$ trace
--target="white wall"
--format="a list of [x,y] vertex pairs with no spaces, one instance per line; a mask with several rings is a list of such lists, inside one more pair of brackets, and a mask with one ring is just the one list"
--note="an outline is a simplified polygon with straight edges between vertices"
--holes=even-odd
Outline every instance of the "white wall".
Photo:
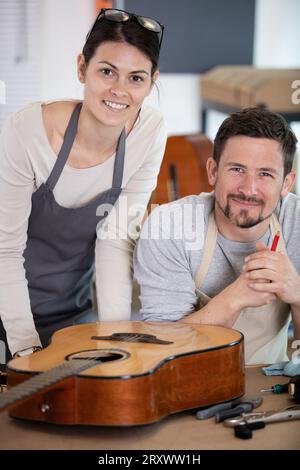
[[[82,86],[78,81],[76,71],[76,55],[81,51],[85,36],[94,18],[94,0],[43,0],[43,28],[42,45],[43,55],[41,63],[42,71],[41,100],[55,99],[64,97],[77,98],[82,97]],[[159,93],[155,87],[147,102],[161,109],[165,116],[169,134],[182,134],[198,132],[200,128],[200,113],[199,76],[187,74],[176,75],[172,74],[164,74],[160,76],[158,85]],[[123,3],[119,2],[117,7],[121,8]]]
[[[261,68],[300,68],[300,0],[256,0],[255,28],[254,47],[254,65]],[[295,132],[299,142],[298,146],[297,167],[298,168],[296,185],[297,191],[300,195],[300,122],[294,122],[291,127]]]
[[[76,70],[76,58],[83,46],[85,35],[89,29],[94,17],[94,0],[43,0],[43,22],[41,74],[42,80],[40,93],[42,99],[54,99],[64,97],[82,97],[82,85],[78,82]],[[300,67],[300,0],[256,0],[254,43],[254,65],[258,67]],[[159,80],[159,97],[155,87],[147,102],[160,108],[164,114],[169,134],[186,134],[198,132],[201,127],[200,75],[180,74],[161,74]],[[207,132],[212,140],[225,115],[212,111],[208,113]],[[292,126],[300,142],[300,123],[293,123]],[[122,0],[118,0],[117,8],[123,8]],[[297,186],[300,192],[300,172],[299,170]],[[297,167],[300,169],[300,160]]]
[[[42,71],[41,100],[55,99],[64,97],[77,98],[82,97],[82,86],[78,81],[76,71],[76,55],[81,52],[85,36],[91,25],[94,18],[94,0],[43,0],[43,30],[42,45],[43,55],[41,63]],[[160,76],[158,85],[159,93],[155,87],[147,101],[152,105],[161,109],[165,116],[169,134],[182,134],[198,132],[200,128],[200,113],[199,76],[187,74],[176,75],[172,74],[164,74]],[[119,0],[117,7],[122,9],[122,4]]]
[[[300,68],[300,0],[256,0],[254,38],[253,65],[260,68]],[[218,128],[220,121],[226,115],[212,111],[208,120],[208,135],[213,138]],[[292,125],[295,132],[300,132],[299,122]]]
[[[300,0],[256,0],[254,42],[253,65],[260,68],[300,68]],[[213,139],[219,126],[226,115],[211,110],[208,114],[207,133],[211,139]],[[297,161],[298,172],[296,186],[298,194],[300,191],[300,150],[298,150]],[[300,122],[294,122],[291,126],[300,142]],[[298,149],[300,149],[300,144],[298,144]]]
[[201,110],[199,76],[194,74],[160,74],[158,81],[159,93],[155,87],[146,102],[151,105],[159,108],[163,112],[165,119],[169,135],[187,134],[192,133],[197,133],[200,128]]
[[42,22],[43,28],[42,40],[41,77],[42,77],[40,94],[42,100],[55,99],[64,97],[75,98],[80,98],[82,95],[82,87],[77,78],[76,60],[78,53],[80,53],[84,44],[85,36],[91,27],[94,17],[94,0],[43,0]]
[[[36,86],[36,96],[33,98],[45,100],[67,97],[81,98],[82,94],[82,87],[77,78],[76,61],[77,55],[82,49],[86,34],[90,28],[94,18],[94,0],[40,0],[42,5],[41,36],[40,42],[37,47],[40,57],[37,75],[41,76],[40,86]],[[254,39],[254,65],[260,67],[300,67],[300,0],[256,0],[255,32]],[[155,89],[149,99],[150,103],[161,108],[165,116],[169,134],[185,134],[199,132],[201,123],[200,75],[178,74],[161,74],[160,79],[160,97],[159,101]],[[225,116],[216,112],[210,112],[208,118],[208,135],[213,139],[218,128]],[[295,123],[293,127],[300,141],[300,123]],[[118,0],[117,7],[122,8],[122,0]],[[300,171],[299,171],[298,187],[300,191]]]
[[42,29],[40,23],[41,15],[41,4],[39,0],[4,0],[0,0],[0,107],[0,130],[8,117],[21,107],[32,101],[36,100],[39,96],[40,90],[40,59],[42,52],[40,39]]
[[257,67],[286,68],[300,67],[300,0],[256,0],[255,25],[254,52],[254,63]]

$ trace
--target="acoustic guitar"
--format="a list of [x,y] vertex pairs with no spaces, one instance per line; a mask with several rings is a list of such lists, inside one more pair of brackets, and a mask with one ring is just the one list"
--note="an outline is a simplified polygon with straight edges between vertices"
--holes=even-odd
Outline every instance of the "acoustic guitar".
[[84,324],[63,329],[53,335],[51,344],[42,351],[10,361],[7,366],[8,390],[0,395],[0,410],[8,409],[11,417],[70,425],[111,425],[126,426],[152,423],[170,414],[234,399],[244,394],[244,370],[243,335],[237,331],[216,326],[176,323],[105,322],[93,324]]

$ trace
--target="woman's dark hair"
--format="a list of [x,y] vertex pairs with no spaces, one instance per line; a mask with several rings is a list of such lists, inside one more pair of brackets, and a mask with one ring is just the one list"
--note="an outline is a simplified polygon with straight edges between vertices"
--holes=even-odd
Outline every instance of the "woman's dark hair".
[[273,139],[281,144],[284,163],[284,177],[292,170],[293,159],[295,155],[297,143],[297,139],[295,135],[284,118],[280,114],[274,113],[263,107],[252,107],[232,114],[223,122],[218,131],[214,141],[214,148],[213,157],[218,165],[227,140],[231,137],[241,135],[252,137],[265,138]]
[[152,77],[158,67],[159,55],[159,35],[155,32],[148,30],[140,25],[133,17],[128,20],[120,23],[111,21],[105,19],[101,19],[97,22],[93,31],[88,38],[88,39],[83,48],[83,53],[86,65],[89,63],[99,45],[104,42],[110,41],[127,43],[137,48],[138,49],[149,58],[152,64],[151,73]]

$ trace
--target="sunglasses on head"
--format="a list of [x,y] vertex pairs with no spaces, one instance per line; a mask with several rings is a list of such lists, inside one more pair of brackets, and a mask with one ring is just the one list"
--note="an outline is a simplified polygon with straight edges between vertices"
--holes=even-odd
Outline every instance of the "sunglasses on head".
[[129,19],[134,18],[138,22],[140,26],[152,32],[159,34],[159,48],[160,48],[163,36],[164,26],[156,20],[146,17],[127,12],[123,10],[113,9],[101,9],[91,29],[87,35],[86,40],[88,40],[96,25],[99,20],[105,19],[114,22],[120,23],[128,21]]

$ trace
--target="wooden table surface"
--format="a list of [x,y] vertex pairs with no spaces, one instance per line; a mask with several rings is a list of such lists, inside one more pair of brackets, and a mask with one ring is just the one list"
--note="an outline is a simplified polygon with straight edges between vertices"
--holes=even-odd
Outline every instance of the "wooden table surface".
[[[269,424],[263,429],[254,431],[252,439],[244,440],[236,438],[233,433],[233,429],[226,427],[221,423],[215,425],[214,418],[203,421],[197,420],[193,412],[186,412],[168,417],[155,424],[139,427],[126,428],[84,427],[73,427],[53,425],[45,423],[22,421],[11,418],[5,412],[0,415],[0,449],[11,450],[15,449],[26,450],[33,449],[46,450],[50,449],[67,450],[117,450],[177,449],[181,450],[222,449],[289,449],[300,450],[300,420]],[[251,367],[246,369],[246,397],[261,397],[260,388],[267,388],[276,383],[284,383],[288,381],[288,377],[264,376],[259,367]],[[278,395],[267,393],[263,394],[264,402],[258,410],[262,411],[283,408],[294,403],[286,393]]]

